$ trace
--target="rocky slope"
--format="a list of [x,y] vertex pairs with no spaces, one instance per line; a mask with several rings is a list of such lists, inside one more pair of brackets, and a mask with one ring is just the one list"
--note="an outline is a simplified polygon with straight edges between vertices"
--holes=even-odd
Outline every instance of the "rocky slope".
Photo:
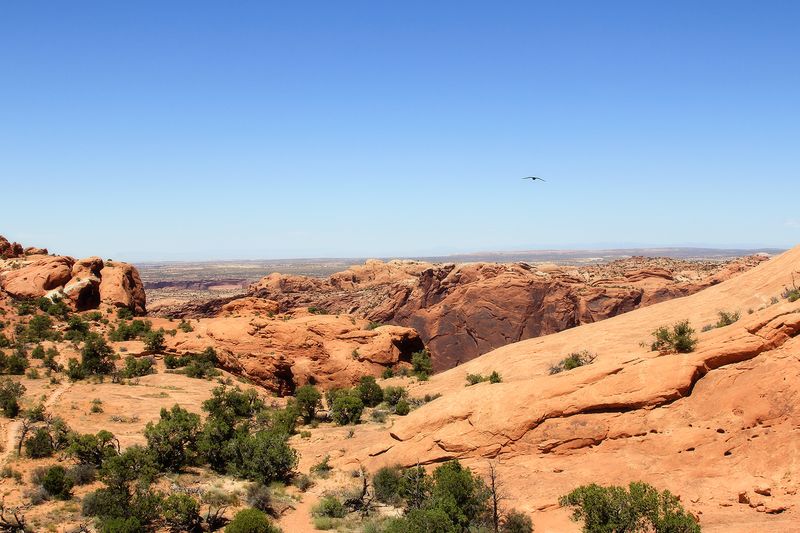
[[68,256],[48,255],[46,249],[28,248],[23,251],[19,244],[10,245],[5,238],[0,237],[0,250],[4,258],[0,260],[0,289],[12,297],[30,299],[44,296],[64,298],[75,310],[81,311],[98,308],[102,305],[128,308],[138,314],[146,314],[146,296],[137,269],[130,264],[93,257],[77,260]]
[[[436,371],[450,368],[506,344],[560,331],[583,324],[591,323],[662,301],[695,293],[748,269],[764,260],[764,255],[724,262],[689,261],[661,258],[633,258],[596,266],[572,267],[545,265],[478,263],[456,264],[432,264],[413,261],[371,261],[325,278],[273,274],[250,286],[249,295],[277,301],[281,310],[315,307],[336,313],[352,313],[370,320],[415,328],[433,355]],[[184,314],[212,313],[229,300],[199,304]]]
[[[359,431],[352,440],[320,439],[308,451],[313,457],[329,452],[343,468],[363,463],[373,469],[386,464],[434,464],[455,456],[478,470],[485,470],[489,461],[496,462],[510,505],[533,513],[537,531],[577,531],[566,511],[557,505],[558,497],[579,485],[592,482],[621,484],[638,479],[680,495],[685,506],[698,517],[705,531],[797,531],[800,518],[800,406],[800,300],[792,302],[782,296],[800,272],[800,246],[749,271],[692,296],[656,304],[599,322],[508,345],[412,387],[411,395],[439,394],[443,395],[385,429]],[[700,333],[697,349],[691,354],[661,354],[644,347],[656,327],[688,319],[698,332],[705,325],[714,323],[720,310],[741,311],[742,319],[731,325]],[[598,355],[592,364],[550,376],[549,368],[571,352],[589,350]],[[464,386],[467,373],[489,374],[495,369],[503,375],[503,383]]]

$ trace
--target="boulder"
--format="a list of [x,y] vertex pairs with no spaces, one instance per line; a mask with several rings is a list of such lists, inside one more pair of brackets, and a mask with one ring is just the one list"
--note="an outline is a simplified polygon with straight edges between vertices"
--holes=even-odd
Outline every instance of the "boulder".
[[127,263],[106,261],[100,272],[101,278],[99,289],[101,303],[112,306],[128,308],[141,315],[146,313],[146,295],[138,271],[134,266]]

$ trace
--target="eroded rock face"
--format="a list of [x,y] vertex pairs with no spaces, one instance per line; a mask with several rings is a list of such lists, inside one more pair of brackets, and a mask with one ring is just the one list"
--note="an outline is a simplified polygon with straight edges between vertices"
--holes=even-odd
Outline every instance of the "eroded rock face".
[[658,258],[634,258],[603,265],[578,268],[547,265],[477,263],[436,265],[412,261],[371,261],[323,279],[273,274],[252,285],[248,294],[278,302],[281,309],[317,307],[333,312],[352,313],[374,321],[398,324],[416,329],[432,353],[436,370],[451,368],[498,347],[521,340],[540,336],[612,317],[646,305],[691,294],[726,279],[761,262],[765,258],[756,256],[729,262],[695,262]]
[[[300,311],[291,315],[269,317],[258,305],[251,310],[240,304],[234,311],[230,310],[215,318],[191,320],[193,331],[189,333],[178,332],[175,336],[166,338],[168,350],[178,353],[197,353],[211,345],[217,350],[223,368],[244,376],[278,394],[290,394],[298,387],[308,383],[314,384],[323,389],[353,386],[364,375],[380,376],[385,368],[409,362],[412,353],[424,347],[415,330],[397,326],[386,326],[368,330],[368,321],[345,315],[315,315]],[[168,329],[175,326],[164,319],[154,319],[154,327],[162,326]]]
[[44,296],[57,296],[65,298],[74,309],[81,311],[96,308],[101,305],[129,308],[138,314],[146,314],[146,297],[137,269],[130,264],[118,262],[105,262],[97,256],[78,260],[68,256],[51,256],[35,253],[17,257],[0,262],[0,288],[14,298],[36,298]]

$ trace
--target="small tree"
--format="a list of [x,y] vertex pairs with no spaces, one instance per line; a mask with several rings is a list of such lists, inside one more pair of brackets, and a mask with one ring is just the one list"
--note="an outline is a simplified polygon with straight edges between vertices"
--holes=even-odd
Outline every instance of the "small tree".
[[348,391],[347,393],[338,395],[334,401],[331,411],[332,418],[339,425],[355,424],[359,422],[364,408],[364,404],[357,394],[352,391]]
[[0,405],[6,417],[13,418],[19,413],[20,408],[18,403],[24,394],[26,390],[25,386],[8,378],[0,380]]
[[94,374],[102,375],[111,373],[114,369],[113,356],[113,351],[104,338],[96,334],[89,334],[86,338],[81,353],[82,359],[81,364],[81,368],[84,373],[89,375]]
[[200,420],[199,415],[189,412],[176,404],[169,410],[162,408],[160,415],[161,419],[157,424],[147,423],[144,433],[148,443],[148,447],[153,453],[155,459],[162,468],[172,471],[178,471],[193,459],[199,428]]
[[165,337],[163,328],[155,331],[151,331],[145,334],[144,340],[145,346],[147,350],[153,353],[160,353],[166,348],[164,340]]
[[356,389],[359,397],[364,405],[368,407],[374,407],[383,401],[383,392],[381,388],[377,383],[374,377],[370,376],[362,376]]
[[313,385],[305,385],[297,389],[295,396],[296,405],[305,423],[309,423],[315,418],[317,409],[321,406],[321,401],[322,395]]

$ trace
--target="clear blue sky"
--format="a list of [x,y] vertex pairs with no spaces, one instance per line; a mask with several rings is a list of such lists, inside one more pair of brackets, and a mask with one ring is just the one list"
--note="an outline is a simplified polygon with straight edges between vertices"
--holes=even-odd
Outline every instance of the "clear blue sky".
[[[75,2],[6,1],[0,9],[0,235],[74,255],[96,254],[127,260],[419,255],[486,250],[642,245],[791,246],[800,243],[800,1],[421,2],[177,2]],[[547,183],[522,182],[521,176],[545,176]]]

